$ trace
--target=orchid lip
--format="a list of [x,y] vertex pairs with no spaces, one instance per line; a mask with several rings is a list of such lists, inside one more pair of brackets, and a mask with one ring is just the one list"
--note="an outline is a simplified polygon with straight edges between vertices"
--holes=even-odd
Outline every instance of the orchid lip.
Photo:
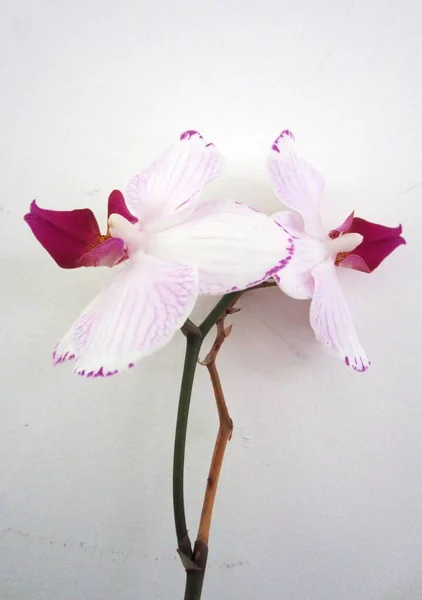
[[402,226],[390,227],[367,221],[359,217],[355,217],[353,211],[342,224],[335,229],[329,232],[329,237],[333,240],[341,240],[344,236],[352,233],[356,233],[363,236],[361,243],[353,249],[347,251],[343,249],[339,251],[335,258],[335,264],[344,268],[349,268],[363,272],[370,273],[376,269],[392,252],[400,246],[406,244],[405,240],[402,236]]
[[[30,212],[23,217],[39,242],[61,268],[70,269],[84,267],[115,266],[127,258],[123,241],[116,236],[113,240],[108,234],[102,236],[98,223],[92,210],[88,208],[60,211],[40,208],[34,199],[30,206]],[[133,222],[135,218],[131,215],[126,207],[123,195],[116,190],[109,196],[109,209],[114,207],[114,211]]]

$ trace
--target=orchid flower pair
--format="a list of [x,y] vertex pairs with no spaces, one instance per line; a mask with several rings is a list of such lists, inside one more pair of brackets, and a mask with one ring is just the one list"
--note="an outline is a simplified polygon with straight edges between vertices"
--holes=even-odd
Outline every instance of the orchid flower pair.
[[89,377],[109,376],[131,368],[141,358],[163,347],[189,316],[199,294],[219,294],[250,288],[272,277],[284,292],[296,298],[311,298],[311,326],[324,346],[335,351],[355,370],[366,370],[369,362],[357,339],[348,308],[336,278],[335,267],[339,265],[370,272],[396,247],[405,241],[400,236],[401,228],[384,228],[350,216],[338,229],[325,234],[321,224],[319,208],[324,185],[321,176],[295,153],[293,135],[284,131],[273,145],[268,166],[277,194],[287,207],[299,212],[279,212],[271,218],[236,201],[220,200],[198,204],[199,196],[204,185],[219,175],[222,169],[222,158],[213,144],[207,144],[198,132],[188,131],[150,167],[133,178],[128,185],[125,197],[117,189],[109,196],[107,232],[103,236],[91,210],[56,211],[39,208],[34,200],[25,219],[37,239],[61,267],[102,266],[116,267],[116,272],[106,287],[83,311],[52,353],[54,364],[75,360],[74,373]]

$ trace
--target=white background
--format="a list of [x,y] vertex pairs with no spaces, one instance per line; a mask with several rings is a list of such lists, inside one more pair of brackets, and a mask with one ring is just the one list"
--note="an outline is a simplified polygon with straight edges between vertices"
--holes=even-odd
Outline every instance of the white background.
[[[354,208],[360,216],[392,226],[402,222],[408,242],[370,276],[345,270],[339,274],[372,366],[364,376],[353,372],[318,349],[308,322],[309,303],[286,298],[276,289],[251,293],[241,301],[242,312],[233,317],[234,329],[220,356],[221,374],[236,429],[227,453],[214,518],[204,600],[416,600],[422,599],[421,235],[422,169],[422,6],[419,0],[323,0],[195,0],[185,1],[1,0],[0,31],[1,299],[0,600],[175,600],[183,598],[184,573],[175,552],[170,480],[177,393],[183,358],[183,338],[178,333],[170,345],[125,375],[102,381],[77,378],[68,366],[51,369],[50,351],[84,304],[95,294],[109,273],[106,269],[60,270],[32,236],[22,218],[34,196],[41,206],[58,209],[91,206],[104,226],[107,194],[149,163],[185,129],[197,129],[217,144],[227,159],[227,174],[207,189],[205,197],[228,196],[274,212],[279,207],[264,169],[267,150],[282,128],[292,129],[302,152],[328,180],[323,214],[328,227],[338,225]],[[186,495],[190,531],[194,535],[217,424],[207,372],[200,368],[195,388],[188,442]]]

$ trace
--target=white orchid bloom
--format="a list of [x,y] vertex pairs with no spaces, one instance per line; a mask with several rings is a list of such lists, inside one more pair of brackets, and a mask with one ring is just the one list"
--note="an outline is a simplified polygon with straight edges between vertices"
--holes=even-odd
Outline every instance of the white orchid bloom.
[[310,310],[310,322],[318,341],[331,353],[338,355],[345,363],[356,371],[363,372],[369,367],[370,362],[357,337],[349,308],[340,286],[336,271],[336,264],[338,257],[348,254],[361,244],[363,236],[358,233],[344,233],[333,239],[321,223],[320,206],[324,189],[324,181],[318,171],[296,153],[293,135],[287,130],[282,132],[273,144],[267,164],[268,170],[277,195],[284,205],[297,212],[282,211],[275,214],[273,218],[294,240],[294,255],[287,268],[279,272],[274,278],[282,291],[293,298],[302,299],[312,299]]
[[[141,358],[158,350],[168,342],[189,316],[199,294],[220,294],[253,286],[267,279],[289,262],[294,248],[288,235],[266,215],[236,202],[221,200],[198,205],[199,194],[205,184],[221,173],[222,159],[213,144],[207,144],[197,132],[190,131],[182,134],[180,141],[170,148],[149,168],[132,179],[127,189],[126,200],[135,218],[126,218],[121,214],[111,214],[108,223],[110,236],[124,241],[126,258],[105,288],[82,312],[57,347],[53,356],[55,364],[74,359],[74,373],[89,377],[110,376],[132,367]],[[122,204],[124,198],[116,198]]]

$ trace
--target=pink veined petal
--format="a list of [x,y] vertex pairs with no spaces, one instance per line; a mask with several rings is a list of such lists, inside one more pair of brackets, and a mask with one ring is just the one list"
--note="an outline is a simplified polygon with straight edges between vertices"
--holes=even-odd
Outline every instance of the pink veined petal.
[[225,200],[205,203],[197,208],[185,222],[151,235],[149,250],[151,254],[167,259],[171,257],[181,262],[194,263],[199,268],[199,289],[201,294],[219,294],[251,287],[271,277],[282,268],[288,264],[291,259],[294,249],[292,238],[267,216],[242,204]]
[[293,237],[294,245],[294,253],[292,258],[288,265],[273,276],[280,289],[286,294],[295,299],[307,299],[311,298],[314,292],[314,279],[312,275],[312,269],[325,260],[326,250],[324,243],[307,235],[303,230],[303,224],[300,216],[295,213],[287,211],[282,211],[272,216],[276,223],[278,224]]
[[293,236],[298,237],[305,235],[305,231],[302,217],[298,213],[291,211],[279,211],[271,216],[272,219],[276,221],[276,223],[282,227],[286,230]]
[[135,176],[130,182],[127,188],[126,198],[133,211],[138,215],[142,224],[161,221],[170,223],[193,210],[204,185],[219,175],[222,169],[222,157],[213,144],[207,144],[199,133],[191,131],[182,134],[181,139],[167,150],[152,166]]
[[342,358],[346,365],[360,372],[366,371],[370,363],[358,339],[353,323],[349,308],[340,286],[335,270],[334,264],[330,261],[325,261],[313,269],[312,274],[315,281],[315,288],[310,311],[310,321],[317,339],[327,351],[334,352]]
[[274,142],[267,161],[267,167],[276,193],[279,198],[287,207],[300,213],[303,219],[306,233],[314,237],[322,239],[326,235],[320,218],[320,206],[325,185],[322,177],[318,171],[296,153],[294,138],[290,131],[285,130]]
[[138,218],[130,213],[127,207],[123,194],[118,190],[114,190],[110,195],[108,201],[108,218],[112,214],[119,214],[131,223],[133,224],[138,222]]
[[198,293],[197,272],[195,268],[172,261],[163,261],[153,257],[138,256],[124,264],[123,268],[114,276],[108,285],[82,312],[54,351],[53,358],[55,364],[75,359],[74,373],[88,377],[111,376],[132,367],[140,358],[156,351],[169,342],[176,330],[181,327],[193,308]]

